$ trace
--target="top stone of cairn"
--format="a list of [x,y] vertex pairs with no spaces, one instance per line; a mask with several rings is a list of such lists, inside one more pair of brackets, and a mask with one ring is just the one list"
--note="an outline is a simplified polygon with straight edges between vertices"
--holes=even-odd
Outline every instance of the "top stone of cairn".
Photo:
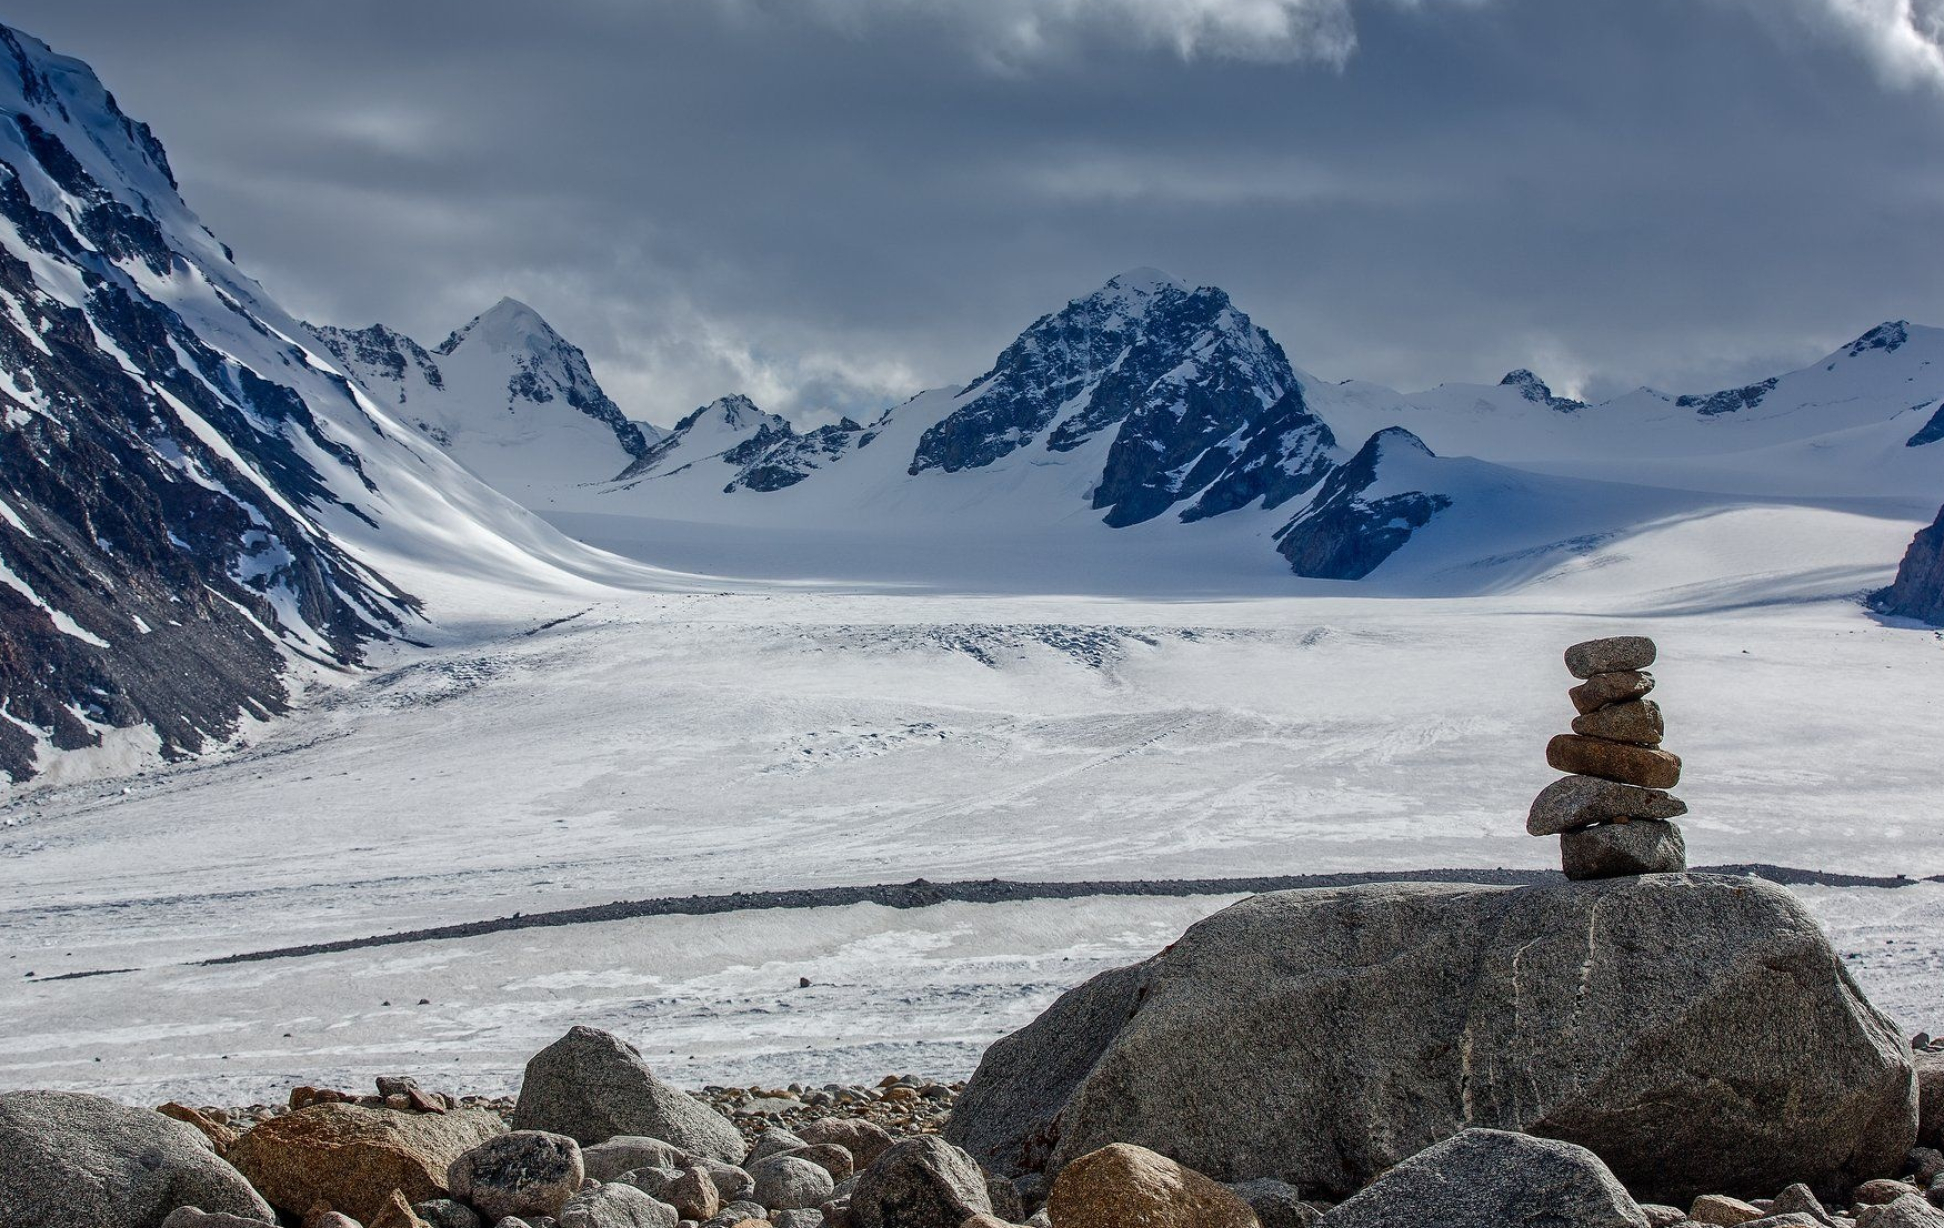
[[1643,670],[1654,663],[1658,651],[1652,639],[1641,636],[1619,636],[1580,642],[1565,650],[1564,659],[1569,672],[1576,678],[1587,679],[1599,674]]

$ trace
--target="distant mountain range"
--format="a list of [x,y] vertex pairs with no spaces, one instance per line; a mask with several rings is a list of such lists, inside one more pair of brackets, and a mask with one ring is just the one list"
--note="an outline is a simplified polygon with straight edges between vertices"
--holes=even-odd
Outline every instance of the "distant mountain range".
[[160,142],[121,110],[87,66],[0,26],[0,774],[25,778],[60,750],[181,756],[287,705],[292,671],[350,669],[375,640],[436,634],[441,609],[502,594],[655,582],[647,571],[569,539],[556,526],[652,563],[681,552],[690,570],[733,574],[757,547],[796,577],[1000,568],[1059,592],[1075,559],[1109,558],[1132,574],[1183,566],[1277,582],[1348,580],[1430,593],[1483,591],[1555,567],[1634,525],[1736,500],[1849,501],[1927,517],[1944,488],[1944,333],[1898,321],[1877,326],[1813,365],[1741,387],[1689,396],[1640,390],[1596,406],[1558,395],[1527,369],[1492,385],[1449,384],[1416,394],[1308,375],[1221,290],[1135,269],[1030,324],[970,383],[923,392],[871,419],[802,427],[731,394],[663,429],[632,418],[602,390],[583,354],[526,305],[507,298],[430,348],[380,324],[357,330],[301,324],[278,306],[183,203]]
[[[389,357],[366,385],[443,425],[426,427],[476,469],[542,513],[579,526],[576,517],[768,531],[933,535],[942,549],[968,531],[1000,534],[1090,520],[1102,529],[1204,533],[1223,550],[1257,549],[1266,568],[1279,553],[1297,577],[1356,580],[1385,568],[1401,576],[1513,556],[1540,567],[1645,517],[1680,514],[1701,493],[1713,498],[1934,501],[1944,489],[1944,332],[1896,321],[1876,326],[1811,366],[1738,388],[1680,396],[1644,388],[1597,405],[1558,395],[1532,370],[1513,370],[1496,385],[1449,384],[1411,395],[1356,380],[1330,384],[1291,366],[1281,346],[1215,287],[1194,288],[1149,268],[1127,272],[1033,323],[969,384],[925,392],[863,424],[849,419],[804,431],[737,394],[695,410],[638,451],[610,432],[623,419],[595,394],[577,423],[569,401],[533,411],[513,394],[466,398],[424,388],[411,365]],[[524,339],[503,338],[500,350],[551,354],[573,350],[531,312],[517,312]],[[1247,523],[1254,548],[1198,525],[1218,519]],[[602,446],[586,460],[571,459],[573,440],[592,435]],[[506,476],[498,456],[532,458]]]

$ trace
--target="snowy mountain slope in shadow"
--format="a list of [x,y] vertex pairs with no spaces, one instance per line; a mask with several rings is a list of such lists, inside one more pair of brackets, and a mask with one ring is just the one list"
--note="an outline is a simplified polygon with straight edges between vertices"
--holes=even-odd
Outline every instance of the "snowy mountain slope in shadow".
[[250,278],[181,200],[162,144],[125,114],[87,66],[0,26],[0,478],[0,775],[22,779],[50,761],[51,751],[95,750],[113,756],[186,755],[288,705],[290,668],[341,670],[355,665],[376,641],[441,634],[438,620],[504,607],[506,592],[468,608],[462,595],[478,584],[558,598],[616,580],[650,583],[651,574],[571,542],[471,476],[374,404]]

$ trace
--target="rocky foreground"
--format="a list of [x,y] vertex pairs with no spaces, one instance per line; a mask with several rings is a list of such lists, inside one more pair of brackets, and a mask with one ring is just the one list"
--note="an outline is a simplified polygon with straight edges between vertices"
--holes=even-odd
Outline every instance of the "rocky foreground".
[[763,1228],[1123,1228],[1407,1228],[1627,1228],[1752,1224],[1767,1228],[1944,1228],[1944,1047],[1904,1040],[1862,996],[1811,920],[1787,893],[1752,879],[1704,874],[1658,874],[1512,888],[1392,883],[1254,897],[1204,921],[1151,960],[1080,985],[1022,1031],[997,1043],[963,1087],[898,1076],[871,1087],[679,1090],[659,1080],[629,1043],[579,1027],[531,1059],[516,1100],[451,1096],[394,1076],[366,1094],[298,1087],[283,1106],[139,1109],[69,1092],[0,1093],[0,1228]]

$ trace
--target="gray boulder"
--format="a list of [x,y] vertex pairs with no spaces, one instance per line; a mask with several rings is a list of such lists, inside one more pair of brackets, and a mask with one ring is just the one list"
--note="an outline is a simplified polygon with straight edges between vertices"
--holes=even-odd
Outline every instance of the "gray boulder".
[[562,1206],[557,1217],[559,1228],[677,1228],[680,1217],[675,1208],[630,1185],[609,1183],[597,1185],[577,1193]]
[[851,1228],[957,1228],[974,1215],[993,1213],[984,1175],[974,1157],[936,1136],[921,1135],[903,1140],[890,1148],[856,1178],[849,1203]]
[[1402,1162],[1357,1195],[1333,1208],[1321,1220],[1322,1228],[1421,1228],[1435,1223],[1440,1228],[1648,1228],[1648,1219],[1595,1154],[1572,1144],[1494,1130],[1466,1130]]
[[754,1178],[740,1166],[702,1157],[689,1156],[684,1158],[687,1166],[699,1167],[708,1173],[722,1201],[726,1204],[752,1199],[756,1188]]
[[516,1130],[542,1130],[566,1135],[583,1144],[602,1142],[619,1135],[645,1136],[666,1141],[690,1155],[734,1163],[742,1159],[744,1148],[740,1134],[726,1118],[655,1076],[634,1046],[602,1030],[578,1026],[528,1061],[512,1124]]
[[52,1091],[16,1091],[0,1095],[0,1228],[159,1228],[170,1214],[182,1206],[262,1222],[274,1222],[273,1210],[235,1169],[216,1155],[207,1137],[194,1127],[148,1109],[131,1108],[99,1097]]
[[162,1228],[267,1228],[267,1221],[218,1212],[206,1212],[194,1207],[179,1207],[168,1215],[162,1222]]
[[413,1212],[433,1228],[481,1228],[480,1218],[473,1210],[464,1204],[449,1198],[425,1200],[412,1206]]
[[1473,1125],[1553,1137],[1591,1148],[1638,1195],[1681,1206],[1703,1191],[1766,1195],[1796,1179],[1834,1188],[1900,1165],[1914,1138],[1916,1105],[1909,1053],[1895,1026],[1867,1003],[1812,919],[1786,890],[1749,879],[1695,873],[1507,888],[1400,883],[1258,896],[1205,920],[1148,963],[1104,974],[1063,996],[1036,1022],[993,1045],[954,1109],[945,1136],[1000,1172],[1049,1171],[1113,1141],[1144,1145],[1225,1182],[1272,1176],[1327,1199],[1348,1197],[1394,1164]]
[[770,1217],[770,1221],[774,1228],[822,1228],[826,1218],[820,1209],[793,1209],[774,1212]]
[[1586,880],[1655,873],[1674,873],[1687,869],[1684,838],[1677,824],[1666,821],[1638,819],[1626,822],[1605,823],[1561,834],[1562,868],[1569,879]]
[[806,1140],[786,1129],[775,1127],[766,1130],[757,1138],[744,1160],[745,1167],[757,1160],[788,1151],[797,1150],[809,1145]]
[[578,1145],[568,1136],[541,1131],[521,1130],[499,1135],[458,1157],[448,1168],[447,1183],[454,1196],[469,1203],[488,1220],[497,1221],[507,1217],[531,1218],[556,1215],[568,1200],[581,1189],[585,1172]]
[[831,1197],[835,1183],[827,1170],[813,1162],[796,1155],[781,1154],[751,1162],[747,1170],[755,1182],[754,1201],[773,1211],[817,1208]]
[[600,1182],[612,1182],[625,1173],[642,1168],[680,1168],[683,1155],[682,1149],[664,1141],[649,1137],[623,1135],[595,1144],[582,1146],[582,1156],[586,1176]]
[[1309,1228],[1322,1216],[1319,1211],[1302,1200],[1299,1191],[1289,1184],[1270,1178],[1259,1178],[1233,1184],[1230,1188],[1250,1206],[1262,1228]]
[[1865,1207],[1856,1218],[1856,1228],[1944,1228],[1944,1213],[1933,1207],[1922,1195],[1912,1192],[1887,1203]]

